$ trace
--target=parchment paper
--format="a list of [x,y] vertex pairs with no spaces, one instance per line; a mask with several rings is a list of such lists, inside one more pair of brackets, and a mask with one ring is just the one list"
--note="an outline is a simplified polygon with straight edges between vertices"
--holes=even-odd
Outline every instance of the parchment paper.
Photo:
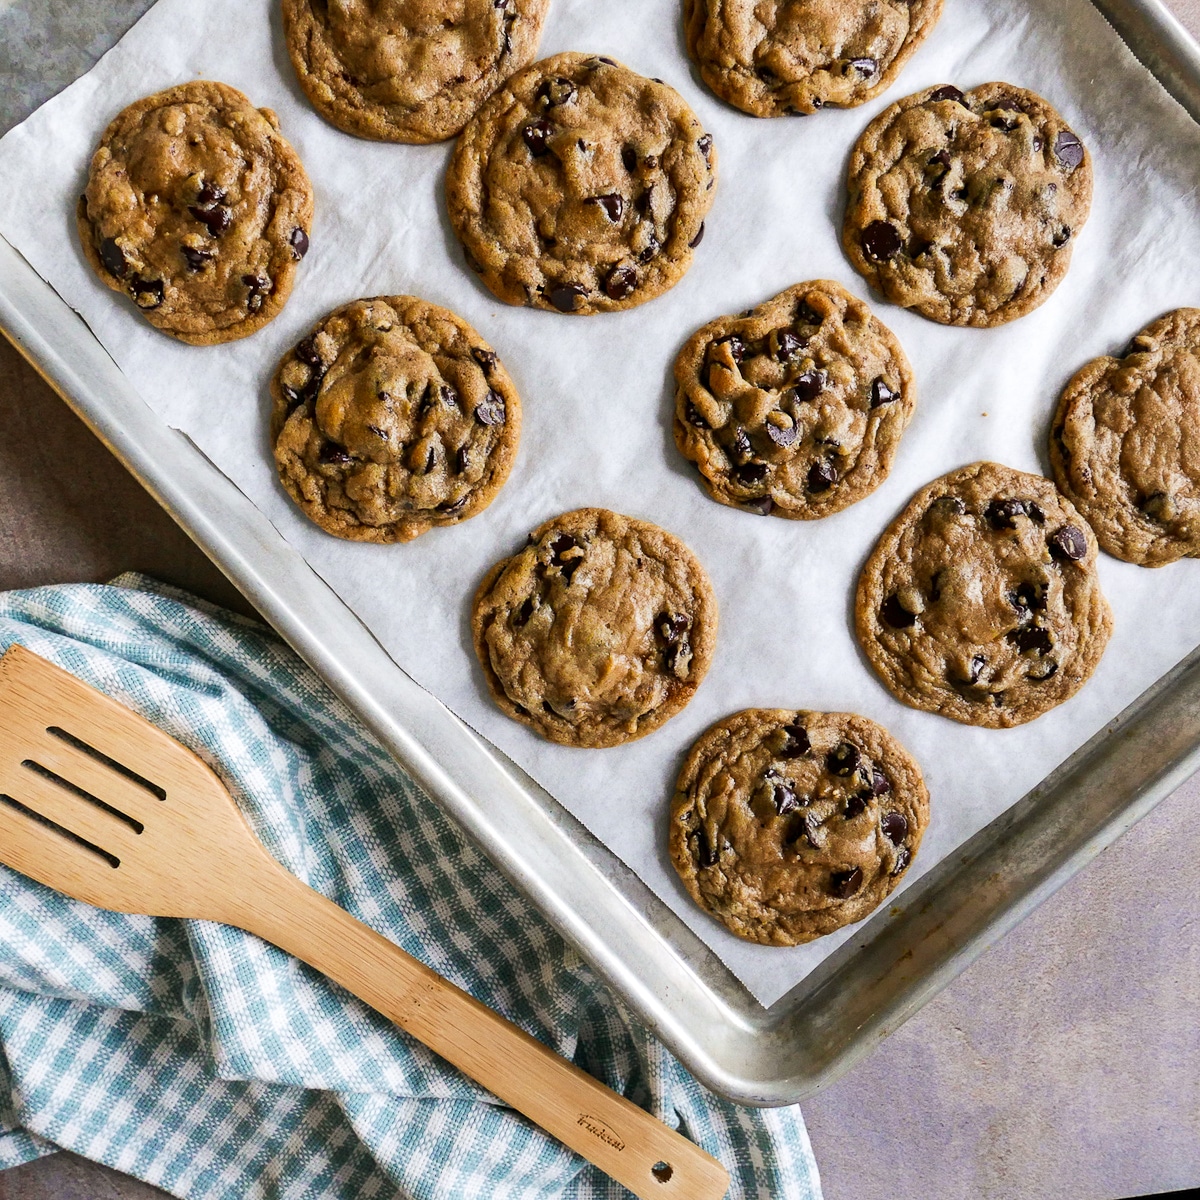
[[[861,108],[798,119],[756,120],[723,105],[701,86],[683,51],[679,0],[553,0],[541,53],[572,49],[608,54],[679,89],[714,136],[720,159],[718,193],[692,270],[671,293],[629,313],[574,319],[500,305],[464,266],[445,217],[442,184],[450,146],[410,147],[361,142],[329,127],[308,107],[292,76],[274,0],[161,0],[99,65],[0,141],[0,230],[81,314],[146,400],[169,424],[187,432],[364,619],[403,668],[525,767],[643,877],[725,961],[763,1003],[772,1003],[852,932],[786,951],[744,944],[690,904],[664,854],[666,804],[683,752],[709,723],[748,705],[854,710],[884,723],[915,753],[931,788],[932,822],[909,882],[994,818],[1200,641],[1200,563],[1149,571],[1102,557],[1099,572],[1115,613],[1115,636],[1094,678],[1073,701],[1026,727],[1003,732],[972,729],[898,705],[875,679],[852,638],[852,596],[860,565],[882,529],[921,484],[978,457],[1044,473],[1046,429],[1061,385],[1089,357],[1115,351],[1148,321],[1173,307],[1200,303],[1199,129],[1140,66],[1087,0],[948,0],[942,21],[886,96]],[[331,308],[357,296],[412,292],[460,312],[497,348],[524,398],[524,435],[514,474],[490,510],[464,524],[388,548],[345,544],[308,525],[277,484],[267,441],[267,381],[279,356]],[[1038,91],[1061,110],[1095,155],[1096,199],[1065,283],[1036,313],[992,332],[943,328],[873,298],[838,249],[844,167],[855,137],[881,107],[923,86],[951,81],[964,88],[997,78]],[[313,179],[317,206],[310,251],[283,315],[251,339],[213,348],[190,348],[157,333],[91,275],[78,248],[72,213],[103,126],[131,100],[195,76],[224,80],[275,111]],[[716,662],[693,704],[654,735],[624,748],[589,752],[550,746],[503,716],[490,703],[468,639],[469,602],[481,574],[545,518],[580,505],[604,505],[657,523],[683,537],[710,571],[722,611]],[[681,343],[701,322],[754,305],[797,281],[834,277],[870,302],[903,343],[917,372],[918,406],[890,478],[874,495],[831,519],[801,523],[740,513],[709,500],[671,442],[671,363]]]

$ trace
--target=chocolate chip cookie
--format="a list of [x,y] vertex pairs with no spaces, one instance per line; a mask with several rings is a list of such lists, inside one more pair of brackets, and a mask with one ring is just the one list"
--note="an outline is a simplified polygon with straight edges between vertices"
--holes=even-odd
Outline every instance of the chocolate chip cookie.
[[660,81],[645,78],[608,58],[565,52],[535,64],[512,77],[471,120],[458,140],[447,176],[448,213],[468,260],[490,290],[507,303],[581,315],[634,307],[666,291],[683,276],[702,237],[716,177],[714,143],[678,93]]
[[675,363],[676,392],[675,441],[682,454],[697,465],[709,494],[721,503],[759,513],[798,519],[818,518],[837,512],[872,492],[887,475],[900,438],[915,406],[915,387],[909,362],[894,335],[858,300],[836,282],[822,280],[795,285],[743,315],[714,320],[688,339]]
[[1090,212],[1093,165],[1081,141],[1045,99],[1006,83],[988,83],[964,93],[950,84],[927,89],[890,106],[868,125],[851,155],[843,245],[854,267],[889,300],[942,324],[992,327],[1026,315],[1047,299],[1067,273],[1074,241]]
[[343,131],[368,139],[410,143],[435,142],[454,136],[508,75],[530,63],[536,52],[550,0],[346,0],[282,0],[286,46],[301,85],[317,112]]
[[1101,548],[1116,557],[1145,566],[1160,566],[1185,557],[1200,557],[1200,309],[1186,308],[1168,313],[1137,335],[1119,358],[1105,356],[1092,360],[1075,375],[1063,392],[1052,427],[1050,457],[1056,482],[1091,524]]
[[886,686],[903,703],[968,724],[1000,729],[1028,722],[1070,698],[1093,673],[1111,633],[1111,611],[1100,590],[1096,571],[1097,545],[1089,526],[1049,480],[983,461],[945,475],[919,491],[878,541],[862,572],[857,591],[856,620],[859,643]]
[[126,107],[108,126],[91,161],[87,187],[77,206],[77,224],[84,253],[104,284],[129,296],[152,326],[195,346],[222,343],[249,335],[269,322],[286,303],[298,264],[308,250],[313,204],[311,185],[293,148],[282,138],[274,112],[255,108],[239,91],[219,82],[193,81],[160,92]]
[[527,547],[491,568],[475,595],[472,626],[476,652],[495,701],[504,712],[553,742],[574,747],[610,747],[640,738],[658,728],[689,703],[710,665],[717,632],[717,605],[707,576],[693,553],[677,538],[656,526],[603,509],[586,508],[555,517],[532,532]]
[[349,540],[385,543],[409,541],[436,526],[453,525],[484,511],[509,476],[519,438],[521,410],[517,391],[493,349],[470,325],[448,310],[411,296],[389,296],[356,301],[334,310],[281,360],[271,383],[273,406],[271,433],[280,481],[306,515],[327,532]]
[[874,97],[887,88],[939,19],[943,0],[808,0],[800,4],[789,0],[684,0],[684,27],[689,52],[706,84],[720,97],[752,116],[771,117],[787,114],[811,114],[825,105],[854,106]]
[[928,822],[929,796],[917,764],[895,738],[873,721],[853,714],[752,708],[716,723],[694,744],[679,777],[671,809],[669,847],[671,859],[691,897],[738,936],[762,944],[789,946],[810,941],[866,917],[894,890],[914,857]]

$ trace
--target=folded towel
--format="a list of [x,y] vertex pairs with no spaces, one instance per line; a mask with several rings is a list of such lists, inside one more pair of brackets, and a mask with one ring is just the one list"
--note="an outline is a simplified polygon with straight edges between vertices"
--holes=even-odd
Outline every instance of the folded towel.
[[[250,935],[216,924],[113,914],[77,903],[0,866],[0,1168],[65,1148],[193,1200],[559,1200],[614,1200],[629,1194],[325,978]],[[799,1109],[747,1110],[708,1093],[625,1009],[574,952],[443,816],[303,663],[265,627],[138,576],[126,574],[109,586],[67,585],[0,594],[0,652],[15,640],[126,704],[197,752],[217,771],[272,854],[301,878],[417,957],[718,1157],[734,1176],[729,1199],[820,1200],[818,1176]]]

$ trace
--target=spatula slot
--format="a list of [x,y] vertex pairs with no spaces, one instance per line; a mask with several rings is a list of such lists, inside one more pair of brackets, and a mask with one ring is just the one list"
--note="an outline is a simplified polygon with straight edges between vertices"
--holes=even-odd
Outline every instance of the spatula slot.
[[0,791],[0,803],[97,856],[114,869],[120,867],[120,860],[115,856],[29,808],[7,794]]
[[98,797],[33,760],[25,759],[21,765],[86,801],[127,824],[139,836],[144,830],[144,824],[117,809]]
[[166,801],[166,790],[146,779],[128,767],[58,726],[46,727],[46,732],[113,770],[132,782],[140,786],[161,801]]

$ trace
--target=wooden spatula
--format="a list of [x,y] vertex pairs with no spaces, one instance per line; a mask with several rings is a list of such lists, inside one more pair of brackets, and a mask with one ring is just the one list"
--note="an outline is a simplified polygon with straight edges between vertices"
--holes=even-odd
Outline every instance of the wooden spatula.
[[290,874],[259,843],[220,780],[197,756],[141,717],[18,644],[0,658],[0,862],[76,899],[114,911],[219,921],[256,934],[330,977],[644,1200],[719,1200],[728,1189],[729,1175],[718,1161],[431,970]]

